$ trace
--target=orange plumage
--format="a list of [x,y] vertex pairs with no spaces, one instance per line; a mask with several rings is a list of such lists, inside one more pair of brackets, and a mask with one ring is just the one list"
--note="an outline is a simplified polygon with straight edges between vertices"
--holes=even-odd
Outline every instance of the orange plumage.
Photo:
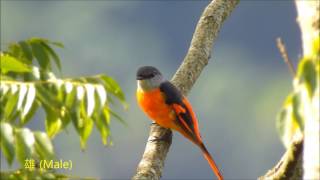
[[204,157],[208,162],[213,171],[219,180],[224,179],[212,157],[206,148],[204,144],[200,135],[197,118],[189,102],[175,86],[164,78],[161,73],[157,68],[150,66],[143,66],[138,69],[136,76],[137,81],[138,85],[137,94],[137,99],[138,103],[141,108],[147,115],[151,119],[161,126],[165,128],[169,128],[177,131],[187,138],[199,147],[203,153]]
[[[199,146],[203,153],[205,158],[208,162],[210,166],[217,176],[219,180],[223,180],[223,177],[220,172],[216,165],[216,164],[204,145],[200,135],[197,119],[191,105],[187,99],[183,97],[182,101],[185,107],[178,104],[167,104],[165,101],[165,94],[162,93],[159,88],[148,91],[144,91],[140,89],[137,90],[137,99],[138,103],[143,111],[147,114],[149,118],[154,120],[158,124],[163,127],[173,129],[179,132],[184,136],[194,143]],[[186,113],[187,110],[190,113],[193,126],[194,126],[193,131],[189,126],[182,117],[177,115],[181,113]],[[175,120],[177,117],[180,118],[180,122],[183,124],[178,124]]]
[[172,119],[175,117],[174,111],[165,103],[164,98],[162,94],[159,89],[156,89],[146,92],[141,91],[143,90],[138,90],[137,93],[137,99],[138,103],[144,112],[148,115],[150,119],[152,119],[156,122],[161,126],[167,128],[171,128]]

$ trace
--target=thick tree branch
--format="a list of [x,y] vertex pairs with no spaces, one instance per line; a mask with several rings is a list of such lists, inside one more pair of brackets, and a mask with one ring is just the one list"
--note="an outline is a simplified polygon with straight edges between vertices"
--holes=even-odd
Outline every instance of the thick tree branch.
[[[223,22],[227,18],[240,0],[213,0],[206,8],[200,18],[193,36],[190,47],[184,60],[172,79],[172,83],[179,88],[181,92],[185,95],[189,92],[191,88],[208,62],[210,58],[213,44],[221,27]],[[149,138],[142,158],[137,168],[137,173],[131,178],[137,180],[144,179],[160,179],[167,153],[171,144],[172,136],[171,130],[160,127],[154,123],[151,127]]]
[[[320,135],[319,115],[315,114],[309,118],[305,118],[304,135],[302,135],[299,131],[296,135],[290,146],[275,167],[267,172],[265,176],[263,176],[258,179],[319,179],[320,175],[319,154],[319,133]],[[303,49],[303,56],[307,57],[313,54],[312,49],[313,41],[319,36],[320,28],[320,17],[319,13],[320,9],[320,4],[318,0],[313,1],[295,0],[297,10],[298,14],[297,21],[300,26],[302,39]]]
[[[306,116],[304,123],[304,141],[303,164],[304,172],[303,179],[320,179],[320,160],[319,151],[320,141],[319,143],[320,135],[320,124],[319,111],[310,111],[310,113],[314,113],[310,116]],[[298,14],[297,22],[300,26],[302,38],[303,48],[303,56],[306,57],[312,56],[313,52],[313,41],[320,36],[320,2],[316,0],[314,1],[306,1],[296,0],[296,6]],[[319,109],[319,94],[313,98],[312,103],[317,104]]]

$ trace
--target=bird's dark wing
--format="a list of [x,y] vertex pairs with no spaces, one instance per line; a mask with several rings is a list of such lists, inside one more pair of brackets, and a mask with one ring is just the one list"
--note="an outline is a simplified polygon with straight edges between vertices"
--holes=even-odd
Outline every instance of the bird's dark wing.
[[176,114],[176,123],[189,135],[192,140],[195,140],[196,138],[195,132],[194,121],[190,111],[192,111],[184,101],[184,97],[181,93],[173,84],[168,81],[161,83],[160,87],[160,91],[164,94],[165,98],[165,102],[172,107]]

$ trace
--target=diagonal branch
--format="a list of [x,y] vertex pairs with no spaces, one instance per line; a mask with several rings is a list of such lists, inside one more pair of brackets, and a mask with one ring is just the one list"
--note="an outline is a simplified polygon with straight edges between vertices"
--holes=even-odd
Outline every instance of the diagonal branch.
[[[210,58],[213,44],[224,21],[228,17],[240,0],[213,0],[205,9],[199,20],[191,42],[191,44],[184,60],[172,79],[172,83],[185,95],[189,92],[204,68],[207,64]],[[143,156],[137,168],[137,173],[131,178],[135,180],[146,179],[160,179],[162,172],[166,156],[171,144],[172,136],[171,130],[160,127],[156,124],[152,124],[149,136]],[[160,137],[161,137],[161,141],[154,141]]]
[[292,141],[290,146],[276,165],[264,175],[258,178],[260,180],[282,179],[302,179],[302,164],[303,140],[303,135],[299,132],[297,133],[296,133]]

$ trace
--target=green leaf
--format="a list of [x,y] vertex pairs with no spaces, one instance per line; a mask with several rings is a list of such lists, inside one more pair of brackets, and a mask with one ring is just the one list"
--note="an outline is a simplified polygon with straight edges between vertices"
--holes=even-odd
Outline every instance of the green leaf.
[[41,84],[37,84],[36,87],[36,91],[37,91],[36,95],[39,100],[40,100],[41,104],[45,105],[48,109],[49,108],[53,111],[57,111],[61,106],[61,102],[59,102],[53,93],[47,88],[46,88]]
[[53,111],[49,108],[45,106],[44,108],[46,113],[46,118],[45,125],[47,133],[50,138],[53,138],[56,134],[60,132],[62,125],[61,119],[59,117],[57,111]]
[[[99,90],[95,92],[95,109],[92,117],[95,125],[98,130],[99,130],[102,141],[103,144],[106,145],[108,144],[108,137],[110,133],[109,125],[110,121],[110,117],[109,114],[104,116],[103,109],[106,100],[105,98],[107,97],[102,97],[107,94],[103,94],[101,98],[101,92],[99,96]],[[98,87],[101,86],[103,89],[101,90],[105,90],[104,89],[103,87],[104,86],[98,85]],[[98,99],[103,99],[101,100]],[[107,118],[109,119],[106,119]]]
[[25,97],[27,93],[27,85],[23,83],[19,85],[19,97],[17,106],[17,110],[20,111],[22,107],[23,103],[25,99]]
[[84,119],[84,124],[82,128],[80,128],[80,140],[81,148],[83,151],[86,147],[86,144],[87,140],[89,137],[92,131],[93,125],[93,121],[91,119],[87,118]]
[[108,120],[106,120],[104,115],[102,113],[96,112],[95,111],[93,118],[95,125],[97,128],[99,130],[102,142],[105,145],[107,145],[108,141],[108,137],[110,133],[109,127],[108,123],[107,125]]
[[91,118],[88,115],[86,111],[87,106],[85,102],[87,100],[84,98],[86,93],[84,86],[77,86],[76,89],[76,95],[77,97],[76,102],[73,109],[72,108],[71,115],[72,121],[76,130],[80,136],[80,141],[81,149],[84,150],[86,146],[86,142],[88,138],[91,133],[93,126],[93,122]]
[[10,100],[9,99],[5,105],[4,110],[4,116],[7,122],[8,121],[9,121],[13,119],[14,114],[16,105],[17,105],[18,101],[18,96],[19,98],[18,94],[19,94],[17,90],[18,90],[17,85],[14,84],[10,86],[10,92],[8,96],[9,96]]
[[297,131],[300,131],[299,125],[298,121],[299,115],[297,117],[296,111],[298,111],[294,105],[294,104],[296,100],[297,96],[296,98],[296,94],[291,93],[287,98],[284,104],[282,109],[278,115],[276,123],[277,129],[280,135],[282,141],[287,149],[290,145],[293,137]]
[[0,98],[4,97],[5,96],[6,96],[10,89],[10,86],[9,85],[4,83],[0,83]]
[[33,56],[31,48],[27,42],[25,41],[20,41],[19,44],[21,48],[21,49],[23,52],[25,57],[28,61],[32,62]]
[[74,85],[68,82],[64,84],[65,88],[65,92],[66,96],[64,103],[67,108],[70,109],[74,106],[76,95],[76,88],[74,88]]
[[50,139],[47,134],[43,132],[37,131],[38,132],[34,132],[35,142],[35,148],[36,152],[41,156],[39,157],[43,160],[44,159],[50,160],[53,159],[54,155],[54,149]]
[[121,89],[120,85],[112,78],[108,76],[104,75],[100,75],[99,77],[103,80],[105,87],[107,90],[107,91],[111,93],[118,98],[125,108],[127,108],[128,105],[127,104],[125,100],[125,96]]
[[38,62],[40,66],[43,70],[48,70],[49,68],[49,58],[48,54],[46,50],[40,43],[36,41],[32,41],[31,43],[32,51]]
[[72,108],[70,108],[71,112],[72,113],[70,113],[73,124],[78,134],[80,135],[81,129],[82,128],[84,123],[83,122],[83,115],[81,115],[81,111],[83,111],[84,107],[83,97],[84,95],[84,91],[83,87],[79,86],[73,88],[75,92],[76,96],[74,103]]
[[55,63],[57,66],[60,72],[61,70],[61,62],[59,57],[55,52],[47,43],[43,42],[41,43],[43,46],[48,52],[51,56],[55,62]]
[[316,65],[311,58],[303,58],[300,63],[299,63],[297,72],[297,76],[296,76],[298,80],[297,82],[300,84],[304,84],[307,87],[309,95],[312,96],[316,87],[317,82],[316,77],[317,79],[317,74]]
[[21,62],[14,57],[7,54],[2,54],[1,52],[1,74],[5,74],[9,72],[23,73],[24,72],[30,72],[33,70],[28,65]]
[[33,116],[34,118],[34,116],[37,111],[39,107],[39,103],[36,101],[35,100],[27,114],[25,114],[25,115],[21,117],[21,125],[24,125],[30,121]]
[[86,105],[87,103],[86,112],[88,117],[90,117],[92,114],[94,110],[95,106],[95,87],[91,84],[86,84],[84,85],[85,89],[86,93],[85,93],[87,98],[86,103],[87,101]]
[[83,125],[83,121],[80,116],[80,111],[78,107],[74,107],[71,111],[70,115],[71,117],[71,119],[73,123],[74,127],[78,134],[80,134],[80,129]]
[[109,108],[108,110],[110,114],[122,123],[123,125],[127,126],[127,124],[124,120],[124,119],[121,118],[117,113],[113,111]]
[[102,107],[106,104],[107,97],[107,93],[105,89],[102,85],[96,85],[95,88],[97,94],[99,98],[101,108]]
[[20,59],[21,57],[22,52],[21,49],[17,43],[11,43],[8,47],[8,48],[7,52],[12,56],[16,58]]
[[309,93],[309,97],[312,98],[313,94],[315,93],[317,81],[316,80],[317,76],[315,66],[312,60],[305,60],[302,64],[303,70],[302,75],[304,79]]
[[33,84],[29,84],[28,87],[28,91],[26,96],[26,100],[24,108],[23,108],[21,116],[22,118],[27,115],[27,114],[31,108],[34,102],[36,95],[36,90]]
[[31,159],[34,152],[34,147],[35,139],[32,132],[28,129],[26,128],[22,128],[20,129],[16,129],[15,138],[15,150],[17,158],[19,162],[23,167],[24,164],[26,159]]
[[14,157],[14,138],[13,129],[9,123],[0,122],[0,129],[1,145],[1,149],[6,159],[10,166],[12,164]]
[[300,94],[295,94],[297,93],[293,94],[292,99],[292,111],[293,121],[295,121],[299,126],[299,127],[302,131],[303,133],[304,127],[304,118],[302,116],[301,112],[303,112],[303,108],[301,107],[303,104],[301,100],[301,98],[302,98]]
[[54,41],[50,41],[49,43],[61,48],[65,48],[64,47],[63,43]]

